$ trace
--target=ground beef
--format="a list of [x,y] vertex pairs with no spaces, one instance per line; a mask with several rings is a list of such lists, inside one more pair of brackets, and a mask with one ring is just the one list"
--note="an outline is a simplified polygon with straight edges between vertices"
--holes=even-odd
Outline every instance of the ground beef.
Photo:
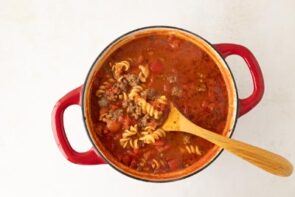
[[112,120],[116,120],[121,116],[123,115],[123,109],[117,109],[115,110],[110,112],[110,119]]
[[138,122],[139,126],[143,128],[147,126],[150,118],[148,115],[143,116],[142,118],[140,118]]
[[98,101],[98,105],[101,107],[106,107],[108,104],[109,103],[106,97],[105,96],[101,97]]
[[147,89],[145,90],[141,92],[140,91],[140,96],[145,99],[147,98]]
[[128,106],[128,101],[124,101],[126,100],[122,101],[122,106],[123,108],[127,108]]
[[106,89],[105,96],[109,101],[116,101],[118,97],[118,96],[122,91],[118,88],[114,86],[109,89],[107,91]]
[[173,96],[177,97],[181,97],[183,92],[179,87],[174,86],[172,89],[171,94]]
[[123,80],[120,82],[115,83],[115,85],[113,85],[122,91],[125,92],[127,91],[128,83],[126,80]]
[[129,113],[134,113],[135,109],[135,105],[133,105],[130,101],[127,106],[126,112]]
[[170,83],[175,83],[177,80],[177,76],[173,75],[171,75],[167,77],[167,81]]
[[125,77],[124,78],[129,82],[127,83],[131,86],[135,86],[139,84],[139,80],[137,76],[138,75],[132,74],[127,74],[123,76]]
[[155,97],[157,93],[155,89],[151,88],[150,88],[148,89],[147,89],[143,91],[140,93],[142,97],[146,99],[147,100],[151,100],[155,99]]
[[142,110],[140,106],[138,106],[133,102],[128,102],[126,110],[127,114],[128,113],[137,120],[138,118],[139,120],[140,116],[142,116]]
[[133,116],[136,118],[134,119],[138,119],[142,114],[142,110],[141,107],[136,105],[135,110],[135,112]]
[[147,90],[147,99],[149,100],[153,100],[155,97],[157,93],[155,89],[151,88],[150,88],[148,89]]
[[117,95],[113,94],[106,94],[106,98],[110,101],[116,101],[118,97]]

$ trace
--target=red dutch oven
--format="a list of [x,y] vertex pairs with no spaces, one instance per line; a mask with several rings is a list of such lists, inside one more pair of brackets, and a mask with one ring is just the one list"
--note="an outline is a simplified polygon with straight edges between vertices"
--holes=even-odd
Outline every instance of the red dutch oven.
[[[56,143],[66,159],[76,164],[86,165],[109,164],[116,169],[124,174],[141,180],[159,182],[172,181],[187,177],[200,171],[214,161],[223,150],[216,145],[209,154],[204,156],[198,164],[192,166],[179,171],[160,175],[150,174],[143,174],[127,167],[115,160],[95,137],[92,133],[91,124],[89,121],[89,98],[90,96],[89,85],[92,80],[94,75],[100,68],[107,57],[114,51],[126,43],[131,41],[135,38],[148,34],[159,33],[172,33],[183,38],[191,41],[207,52],[208,55],[215,61],[221,72],[225,81],[229,97],[229,107],[226,127],[223,135],[231,137],[236,123],[237,118],[245,114],[258,104],[262,97],[264,92],[264,85],[262,73],[258,63],[253,54],[245,47],[240,45],[227,43],[212,44],[201,37],[193,33],[183,29],[173,27],[161,26],[154,26],[150,27],[146,27],[134,30],[123,35],[118,38],[106,47],[97,58],[90,69],[84,84],[68,93],[59,100],[54,107],[52,114],[52,127]],[[93,146],[89,151],[83,152],[77,152],[71,146],[66,135],[63,118],[65,109],[72,105],[81,105],[82,111],[83,119],[87,133]],[[229,55],[237,55],[243,58],[249,68],[253,82],[253,91],[250,96],[244,99],[239,99],[235,81],[228,65],[225,60]]]

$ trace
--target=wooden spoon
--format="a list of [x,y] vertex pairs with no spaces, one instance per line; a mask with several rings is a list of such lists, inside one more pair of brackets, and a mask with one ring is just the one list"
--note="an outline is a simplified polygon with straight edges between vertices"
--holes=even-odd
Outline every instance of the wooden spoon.
[[245,160],[266,171],[275,175],[282,176],[289,176],[292,174],[293,168],[292,164],[286,159],[281,156],[258,147],[236,140],[217,134],[213,132],[200,127],[196,125],[182,115],[172,103],[170,107],[170,112],[167,118],[162,127],[165,131],[176,131],[189,133],[200,137],[207,140],[224,149]]

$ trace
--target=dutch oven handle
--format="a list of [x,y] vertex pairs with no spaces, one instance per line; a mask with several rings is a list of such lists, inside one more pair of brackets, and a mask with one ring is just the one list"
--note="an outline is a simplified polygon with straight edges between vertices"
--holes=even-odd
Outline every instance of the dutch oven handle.
[[101,164],[105,163],[103,159],[97,155],[93,147],[89,151],[83,152],[78,152],[73,149],[70,144],[67,138],[64,127],[64,112],[66,108],[72,105],[79,105],[81,106],[80,100],[83,87],[81,86],[73,90],[68,93],[58,101],[54,107],[52,114],[52,127],[55,139],[58,146],[60,150],[67,159],[72,162],[78,164],[86,165]]
[[219,44],[215,44],[214,46],[221,54],[224,58],[225,58],[231,55],[238,55],[242,57],[246,63],[250,71],[252,77],[253,83],[253,91],[251,95],[246,98],[242,99],[239,99],[239,116],[242,116],[253,108],[258,104],[262,97],[264,92],[264,85],[263,76],[259,65],[256,59],[252,53],[251,54],[250,50],[243,46],[235,44],[223,43]]

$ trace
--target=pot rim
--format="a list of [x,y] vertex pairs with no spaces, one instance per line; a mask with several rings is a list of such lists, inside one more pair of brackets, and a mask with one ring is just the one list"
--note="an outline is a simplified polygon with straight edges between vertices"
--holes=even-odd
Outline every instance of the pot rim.
[[82,99],[81,107],[82,109],[83,123],[86,130],[87,135],[96,151],[96,153],[104,159],[112,168],[121,173],[131,178],[147,182],[153,182],[160,183],[171,182],[181,180],[187,178],[196,174],[204,170],[216,160],[224,150],[221,148],[216,151],[215,155],[213,155],[211,159],[199,169],[184,176],[181,176],[169,179],[148,179],[135,176],[125,172],[121,169],[113,164],[109,160],[96,145],[90,134],[90,129],[88,129],[86,122],[86,115],[84,107],[87,88],[85,88],[90,76],[92,71],[96,65],[97,62],[111,46],[121,39],[121,38],[133,33],[143,30],[154,29],[168,29],[182,31],[191,35],[199,38],[211,47],[219,56],[222,60],[229,72],[229,77],[231,77],[233,85],[233,89],[235,92],[235,112],[233,115],[233,119],[232,126],[228,132],[227,137],[231,138],[234,132],[236,125],[238,117],[239,107],[239,100],[236,82],[232,72],[228,64],[225,59],[217,49],[207,40],[195,33],[185,29],[173,26],[159,25],[153,26],[146,26],[135,29],[121,35],[108,44],[99,54],[91,66],[87,74],[84,82],[84,86],[81,97]]

